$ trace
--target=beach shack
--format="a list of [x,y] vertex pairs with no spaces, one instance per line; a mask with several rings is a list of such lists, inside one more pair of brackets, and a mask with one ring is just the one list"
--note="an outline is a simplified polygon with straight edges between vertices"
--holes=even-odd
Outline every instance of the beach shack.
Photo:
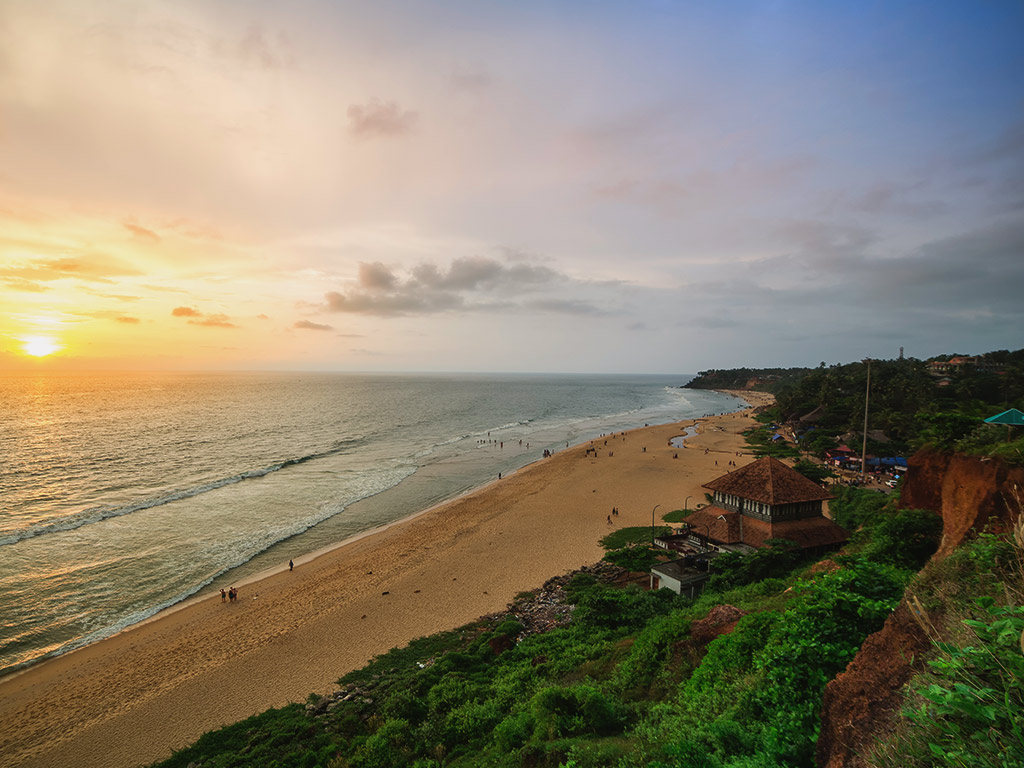
[[692,599],[699,595],[710,576],[706,566],[702,569],[688,557],[658,564],[652,567],[650,574],[650,589],[666,588],[678,594],[684,595]]
[[820,554],[838,548],[849,539],[847,532],[823,514],[822,502],[833,498],[825,489],[773,457],[765,457],[720,477],[704,485],[712,494],[712,503],[690,514],[683,521],[690,534],[702,542],[706,548],[721,551],[752,552],[774,538],[788,540],[809,554]]

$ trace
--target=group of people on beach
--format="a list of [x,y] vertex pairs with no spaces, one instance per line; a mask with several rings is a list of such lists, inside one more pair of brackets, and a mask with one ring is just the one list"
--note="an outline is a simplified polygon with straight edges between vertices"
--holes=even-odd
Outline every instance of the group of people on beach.
[[226,591],[222,588],[220,591],[222,602],[230,601],[231,602],[236,602],[238,595],[238,590],[232,586]]

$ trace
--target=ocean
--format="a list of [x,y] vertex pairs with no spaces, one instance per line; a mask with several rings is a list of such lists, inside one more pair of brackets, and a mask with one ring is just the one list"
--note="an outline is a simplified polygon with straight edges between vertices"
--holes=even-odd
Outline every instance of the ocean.
[[194,595],[209,593],[454,497],[541,458],[544,449],[556,451],[613,431],[736,410],[743,402],[722,393],[679,389],[689,376],[421,375],[354,375],[303,373],[17,375],[0,378],[0,674],[101,639]]

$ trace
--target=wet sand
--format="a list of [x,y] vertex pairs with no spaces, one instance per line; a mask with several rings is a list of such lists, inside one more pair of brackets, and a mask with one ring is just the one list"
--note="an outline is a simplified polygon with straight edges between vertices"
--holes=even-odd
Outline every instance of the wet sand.
[[[482,615],[503,609],[517,593],[540,586],[546,579],[601,559],[600,538],[615,528],[651,524],[652,509],[660,504],[657,516],[704,500],[702,484],[727,471],[729,459],[745,465],[751,456],[735,457],[745,446],[739,432],[753,423],[747,414],[734,414],[700,420],[698,433],[677,450],[668,442],[694,421],[643,428],[593,442],[598,456],[586,455],[587,444],[568,448],[487,486],[393,526],[308,559],[240,587],[238,602],[223,604],[217,592],[107,639],[0,680],[0,766],[108,768],[146,764],[190,743],[206,731],[282,704],[332,690],[338,677],[388,649],[424,635],[460,626]],[[754,406],[772,400],[768,394],[736,392]],[[613,505],[621,514],[606,521]]]

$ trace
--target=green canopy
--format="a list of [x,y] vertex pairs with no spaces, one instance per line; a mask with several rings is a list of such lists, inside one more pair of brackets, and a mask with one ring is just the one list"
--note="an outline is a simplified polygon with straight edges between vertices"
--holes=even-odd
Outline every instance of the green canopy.
[[985,419],[985,423],[1000,424],[1010,426],[1024,426],[1024,413],[1017,409],[1012,408],[994,416]]

